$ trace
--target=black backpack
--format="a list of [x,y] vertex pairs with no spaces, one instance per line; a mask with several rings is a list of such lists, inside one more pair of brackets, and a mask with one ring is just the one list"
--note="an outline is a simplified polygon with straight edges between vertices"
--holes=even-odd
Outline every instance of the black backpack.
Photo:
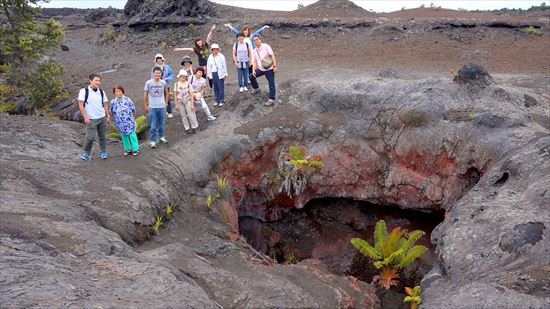
[[[89,86],[86,86],[85,89],[85,94],[84,103],[84,107],[87,103],[87,102],[89,95]],[[100,90],[101,98],[101,104],[105,103],[104,102],[104,91],[102,89],[98,88],[99,92]]]

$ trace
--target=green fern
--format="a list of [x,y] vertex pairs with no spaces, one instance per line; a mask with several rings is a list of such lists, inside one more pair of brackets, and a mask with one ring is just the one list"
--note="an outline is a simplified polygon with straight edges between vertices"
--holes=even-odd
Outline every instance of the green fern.
[[353,238],[351,241],[352,245],[364,255],[372,259],[380,259],[382,255],[380,251],[376,248],[372,247],[368,242],[362,239],[358,238]]
[[[422,245],[414,245],[420,238],[425,235],[425,231],[417,230],[410,232],[399,227],[394,228],[389,234],[384,220],[379,220],[376,224],[374,234],[374,244],[372,245],[360,238],[352,238],[351,243],[359,252],[373,260],[372,262],[375,268],[383,270],[380,276],[380,282],[389,281],[384,278],[384,273],[394,273],[398,270],[406,267],[413,263],[416,259],[428,251],[428,248]],[[386,283],[385,287],[390,287]],[[393,272],[387,270],[395,270]]]

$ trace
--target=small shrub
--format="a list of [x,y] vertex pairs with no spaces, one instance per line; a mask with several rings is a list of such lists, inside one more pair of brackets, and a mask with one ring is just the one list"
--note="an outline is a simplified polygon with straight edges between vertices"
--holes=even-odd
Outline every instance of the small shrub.
[[294,253],[290,252],[285,254],[285,263],[288,264],[296,264],[298,261],[298,259]]
[[520,28],[520,32],[525,33],[531,35],[540,36],[542,35],[542,31],[538,28],[532,27],[534,26],[528,26],[530,27],[525,27],[521,29]]
[[62,80],[55,79],[56,77],[61,75],[64,71],[64,67],[52,60],[47,60],[47,61],[40,63],[36,71],[28,74],[27,78],[23,81],[24,87],[24,93],[29,99],[29,107],[34,108],[41,108],[50,105],[52,101],[58,101],[69,97],[68,93],[64,89]]
[[420,296],[421,292],[421,288],[420,286],[416,286],[413,288],[405,287],[405,291],[407,295],[404,299],[404,302],[410,302],[410,308],[412,309],[416,309],[417,307],[421,302],[421,298]]
[[304,8],[304,4],[303,3],[299,3],[297,6],[297,9],[301,9]]
[[194,33],[196,30],[196,25],[193,23],[189,23],[187,27],[188,27],[189,30]]
[[106,32],[100,37],[99,42],[102,43],[112,42],[116,41],[117,37],[117,32],[115,28],[111,25],[108,25],[107,28]]
[[14,112],[17,106],[17,104],[13,103],[0,103],[0,113],[10,113]]
[[315,172],[324,165],[323,164],[321,157],[317,155],[308,156],[305,147],[288,146],[288,152],[283,152],[280,157],[278,162],[279,172],[284,179],[279,191],[280,192],[285,191],[291,199],[293,195],[299,195],[305,190],[311,173]]
[[168,43],[166,41],[162,41],[160,44],[160,46],[162,49],[166,49],[168,47]]

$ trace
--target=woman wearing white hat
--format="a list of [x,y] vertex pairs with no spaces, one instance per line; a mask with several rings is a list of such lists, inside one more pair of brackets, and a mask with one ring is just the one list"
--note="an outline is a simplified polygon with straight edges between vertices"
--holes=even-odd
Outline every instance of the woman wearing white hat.
[[207,69],[208,77],[213,80],[213,85],[215,96],[215,106],[223,106],[224,102],[224,83],[225,79],[228,75],[226,61],[224,55],[219,52],[220,48],[218,44],[214,43],[211,47],[212,54],[209,57],[207,63]]
[[194,95],[193,89],[190,83],[188,82],[187,73],[184,69],[180,69],[178,76],[178,81],[175,83],[174,90],[175,108],[177,112],[181,103],[182,109],[180,113],[185,130],[189,134],[195,132],[199,125],[196,116],[194,103],[192,99]]

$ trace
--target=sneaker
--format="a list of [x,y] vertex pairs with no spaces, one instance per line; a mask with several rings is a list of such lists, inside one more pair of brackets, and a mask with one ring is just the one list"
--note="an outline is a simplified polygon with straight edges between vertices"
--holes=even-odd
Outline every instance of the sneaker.
[[243,91],[246,92],[248,92],[249,91],[247,87],[243,87]]
[[157,147],[156,142],[150,142],[149,144],[151,148],[156,148]]
[[84,152],[81,156],[81,159],[85,161],[89,160],[90,158],[90,156],[88,152]]
[[265,103],[264,102],[264,106],[269,107],[273,105],[274,100],[270,99]]
[[138,156],[139,154],[139,150],[134,152],[133,151],[132,156]]
[[225,104],[222,102],[223,103],[218,103],[218,106],[221,107]]
[[163,136],[164,137],[160,137],[160,142],[166,144],[168,143],[167,139]]
[[211,115],[207,117],[208,122],[209,121],[213,121],[217,119],[217,118]]
[[107,151],[103,150],[100,155],[101,159],[107,159],[108,157]]
[[243,87],[240,87],[239,90],[240,93],[243,93],[244,89]]
[[189,129],[189,130],[184,131],[188,134],[191,134],[192,132],[193,131]]
[[128,151],[124,151],[123,155],[126,156],[127,156],[132,152]]
[[168,119],[169,117],[169,119],[173,118],[173,114],[171,113],[166,113]]

